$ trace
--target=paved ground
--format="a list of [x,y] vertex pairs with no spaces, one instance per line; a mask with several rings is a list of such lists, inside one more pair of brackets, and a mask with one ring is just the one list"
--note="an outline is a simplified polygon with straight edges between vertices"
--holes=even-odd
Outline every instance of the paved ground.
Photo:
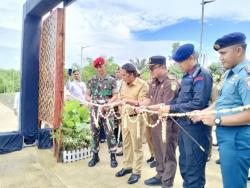
[[[121,165],[122,157],[118,158],[119,162],[119,166],[114,169],[110,168],[109,163],[110,161],[107,152],[106,144],[101,144],[101,151],[100,155],[101,161],[96,167],[90,169],[87,165],[88,159],[86,159],[72,163],[64,164],[60,163],[56,163],[55,159],[51,150],[39,150],[35,147],[29,148],[25,148],[21,151],[11,153],[0,156],[0,188],[45,188],[50,187],[57,188],[79,188],[83,187],[96,188],[123,188],[132,187],[137,188],[148,187],[143,184],[143,180],[144,180],[154,175],[155,171],[149,167],[146,163],[143,166],[142,178],[136,185],[129,185],[126,183],[128,176],[117,178],[114,175],[117,171],[121,169]],[[215,159],[217,159],[217,153],[215,148],[214,150],[214,154],[211,161],[207,163],[207,168],[206,172],[207,176],[207,183],[206,188],[221,188],[222,186],[219,166],[214,163]],[[174,187],[177,188],[182,188],[182,181],[178,170],[176,177]],[[145,158],[149,158],[149,153],[147,147],[145,146]]]
[[5,105],[1,103],[0,104],[0,132],[5,132],[14,131],[18,130],[18,119],[16,115],[15,117],[13,110]]
[[[101,144],[101,150],[100,155],[101,161],[95,168],[90,168],[87,166],[88,158],[83,160],[67,164],[57,163],[51,150],[39,150],[35,147],[25,148],[20,151],[2,155],[0,155],[0,188],[77,188],[83,188],[87,187],[92,188],[123,188],[132,187],[137,188],[148,187],[143,184],[144,180],[155,175],[155,170],[150,168],[145,162],[143,166],[142,178],[137,184],[131,185],[127,184],[128,175],[121,178],[116,178],[114,175],[117,171],[121,169],[122,157],[118,157],[119,166],[113,170],[110,166],[110,161],[105,142],[104,144]],[[206,188],[222,188],[222,183],[219,165],[215,165],[215,161],[218,157],[218,153],[216,148],[213,148],[213,153],[211,161],[207,163],[206,174]],[[7,131],[12,131],[17,129],[17,118],[14,116],[13,111],[0,103],[0,132]],[[174,187],[175,188],[182,188],[182,180],[178,170],[177,172]],[[145,161],[149,156],[148,146],[144,145]]]

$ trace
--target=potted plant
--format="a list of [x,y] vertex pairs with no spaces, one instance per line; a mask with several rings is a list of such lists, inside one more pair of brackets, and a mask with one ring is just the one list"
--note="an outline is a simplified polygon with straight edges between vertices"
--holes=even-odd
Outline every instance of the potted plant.
[[[63,163],[64,162],[71,162],[86,158],[91,156],[91,151],[89,147],[90,146],[91,138],[91,133],[89,125],[90,119],[90,113],[87,107],[83,106],[82,107],[78,101],[65,101],[63,113],[61,129],[62,137],[62,152],[61,154]],[[54,136],[57,140],[58,138],[58,131],[57,131]]]

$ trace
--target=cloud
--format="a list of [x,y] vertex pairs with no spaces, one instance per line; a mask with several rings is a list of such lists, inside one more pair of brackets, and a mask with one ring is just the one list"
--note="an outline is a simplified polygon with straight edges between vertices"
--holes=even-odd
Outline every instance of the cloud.
[[0,42],[1,40],[0,47],[0,68],[6,68],[4,69],[11,68],[20,69],[20,65],[21,43],[22,19],[22,7],[25,0],[9,0],[7,1],[1,1],[0,4],[0,10],[1,14],[0,21]]
[[[81,61],[81,46],[91,46],[82,50],[83,57],[95,57],[100,55],[113,56],[119,61],[124,61],[131,58],[138,57],[148,57],[151,55],[162,54],[167,56],[171,50],[171,45],[173,41],[169,40],[155,41],[138,41],[134,36],[134,31],[142,31],[146,30],[155,31],[168,26],[181,22],[185,19],[200,20],[201,12],[200,0],[191,0],[187,1],[179,0],[172,1],[168,0],[156,0],[152,1],[138,0],[125,0],[121,1],[113,0],[77,0],[66,9],[66,62],[67,66],[73,63]],[[9,0],[0,2],[0,11],[2,16],[0,18],[0,33],[6,32],[0,38],[2,47],[16,49],[16,57],[20,52],[20,41],[22,25],[22,7],[25,0]],[[205,16],[206,20],[220,18],[229,20],[242,21],[250,20],[250,14],[248,9],[250,6],[250,1],[242,0],[235,1],[221,0],[216,0],[215,2],[205,5]]]
[[22,8],[25,1],[26,0],[9,0],[7,1],[1,1],[0,4],[0,10],[1,14],[0,21],[0,26],[3,27],[11,29],[13,29],[21,31],[22,29]]
[[146,13],[142,4],[142,7],[138,7],[132,3],[125,1],[125,4],[119,4],[113,1],[104,2],[100,1],[86,1],[83,3],[82,1],[78,1],[67,8],[66,13],[66,66],[76,62],[80,62],[81,58],[81,46],[91,45],[91,47],[84,49],[82,53],[86,57],[95,57],[100,55],[113,56],[119,61],[123,58],[123,61],[127,61],[132,58],[137,57],[147,57],[158,54],[168,55],[171,50],[171,46],[174,41],[138,41],[134,39],[133,32],[147,29],[148,30],[156,30],[164,26],[179,22],[171,17],[166,19],[159,14],[153,13]]
[[[183,1],[179,0],[174,1],[164,0],[145,1],[143,0],[125,0],[121,1],[113,0],[106,0],[105,2],[101,0],[87,0],[83,1],[78,1],[67,8],[66,37],[66,46],[68,46],[66,58],[68,62],[73,61],[80,62],[80,46],[89,45],[92,47],[83,50],[85,56],[97,56],[103,54],[109,56],[122,57],[124,59],[147,56],[158,54],[167,54],[171,49],[171,44],[176,41],[160,41],[156,42],[139,41],[134,38],[133,32],[137,31],[150,30],[154,31],[180,22],[184,19],[189,19],[200,20],[201,12],[201,4],[196,0]],[[219,18],[226,19],[233,19],[237,21],[250,20],[250,15],[247,7],[250,7],[250,2],[242,0],[236,1],[218,0],[205,6],[205,16],[206,20]],[[208,52],[208,56],[211,55],[215,57],[214,52]],[[195,43],[198,41],[190,41]]]

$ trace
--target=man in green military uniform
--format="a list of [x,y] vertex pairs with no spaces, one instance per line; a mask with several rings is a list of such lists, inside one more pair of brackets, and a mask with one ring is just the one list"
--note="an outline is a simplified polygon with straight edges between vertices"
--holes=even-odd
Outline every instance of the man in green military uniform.
[[[88,166],[91,167],[95,166],[99,162],[99,158],[98,154],[99,150],[99,142],[100,126],[103,126],[106,134],[108,146],[109,151],[111,155],[111,167],[117,167],[117,163],[115,154],[116,152],[116,140],[113,132],[114,120],[114,116],[111,114],[109,114],[109,109],[106,107],[99,109],[95,106],[91,106],[91,129],[93,137],[92,140],[92,146],[93,158],[89,161]],[[100,104],[105,104],[114,102],[117,98],[117,89],[116,80],[110,76],[106,74],[105,62],[104,58],[100,57],[95,59],[93,63],[94,68],[96,69],[97,75],[88,81],[87,85],[86,100],[89,102]]]

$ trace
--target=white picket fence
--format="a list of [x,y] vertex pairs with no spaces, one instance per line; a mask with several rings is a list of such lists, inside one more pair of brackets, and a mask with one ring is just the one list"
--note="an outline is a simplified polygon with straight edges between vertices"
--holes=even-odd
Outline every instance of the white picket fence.
[[93,155],[91,151],[91,148],[82,148],[84,149],[69,151],[63,151],[63,163],[73,162],[76,161],[87,158],[91,157]]

